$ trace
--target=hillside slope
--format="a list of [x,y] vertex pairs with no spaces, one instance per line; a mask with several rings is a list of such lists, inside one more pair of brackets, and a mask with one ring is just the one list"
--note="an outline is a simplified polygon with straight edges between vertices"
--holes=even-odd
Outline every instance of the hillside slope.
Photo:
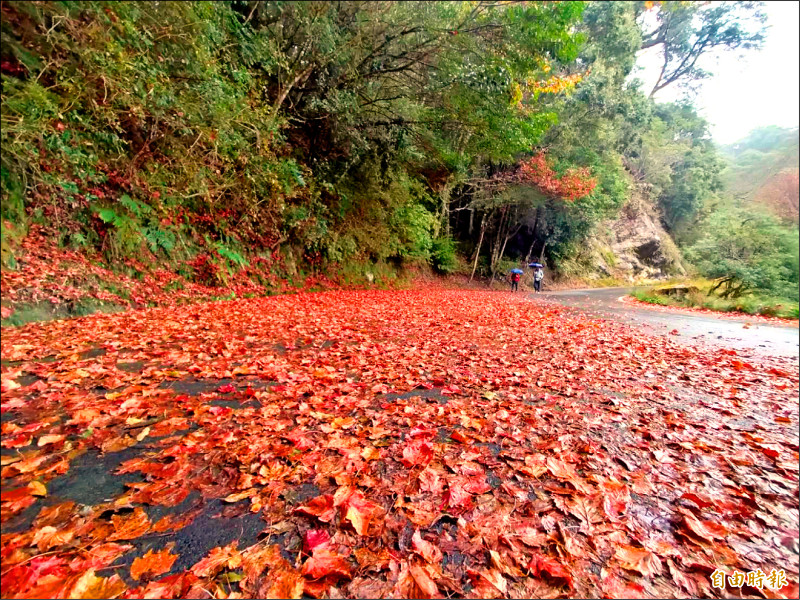
[[662,224],[645,185],[633,186],[629,196],[618,215],[600,222],[575,257],[559,266],[559,277],[568,281],[573,277],[578,277],[590,283],[597,282],[640,284],[686,275],[681,254],[675,243]]
[[798,200],[800,196],[800,136],[797,128],[782,128],[773,126],[757,129],[738,142],[721,148],[729,164],[722,174],[726,187],[736,205],[745,207],[750,206],[765,208],[786,222],[798,224]]

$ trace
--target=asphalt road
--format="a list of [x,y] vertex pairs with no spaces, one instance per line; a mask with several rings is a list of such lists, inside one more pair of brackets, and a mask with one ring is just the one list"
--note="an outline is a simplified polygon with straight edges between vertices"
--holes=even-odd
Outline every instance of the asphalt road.
[[622,303],[619,298],[629,293],[634,288],[604,288],[595,289],[542,292],[538,298],[581,310],[599,317],[606,318],[637,326],[650,333],[669,336],[671,331],[677,330],[676,340],[735,349],[743,356],[757,355],[761,356],[768,355],[798,358],[800,354],[800,334],[797,326],[767,323],[754,319],[749,321],[740,317],[713,316],[706,314],[694,314],[637,307]]

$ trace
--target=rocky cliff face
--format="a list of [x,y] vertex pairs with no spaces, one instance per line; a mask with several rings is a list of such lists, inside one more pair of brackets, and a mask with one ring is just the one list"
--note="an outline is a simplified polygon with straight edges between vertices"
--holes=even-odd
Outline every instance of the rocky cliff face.
[[654,209],[647,199],[643,189],[634,189],[634,193],[615,219],[607,220],[598,226],[596,235],[587,245],[579,260],[589,280],[612,278],[631,283],[641,283],[685,275],[685,269],[682,263],[680,253],[670,236],[663,228]]

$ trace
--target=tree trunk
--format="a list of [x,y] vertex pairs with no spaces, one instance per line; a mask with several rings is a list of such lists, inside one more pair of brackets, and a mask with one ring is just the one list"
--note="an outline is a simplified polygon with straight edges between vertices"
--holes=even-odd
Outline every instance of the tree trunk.
[[501,240],[505,240],[505,228],[508,223],[508,208],[506,205],[501,211],[501,216],[496,233],[490,254],[490,271],[492,279],[493,279],[496,272],[496,268],[499,258],[500,252]]
[[438,238],[443,231],[443,237],[450,237],[450,209],[449,211],[451,193],[453,186],[452,182],[448,179],[442,187],[439,194],[442,205],[441,219],[437,233]]
[[541,210],[541,205],[537,206],[533,229],[532,232],[533,240],[532,242],[526,258],[526,264],[530,262],[531,257],[533,256],[533,252],[537,238],[537,234],[538,226],[540,218]]
[[473,262],[473,266],[469,282],[473,280],[477,265],[483,240],[486,227],[486,214],[484,214],[481,221],[479,241],[475,253],[475,257]]
[[543,257],[547,242],[545,241],[543,244],[541,251],[539,255],[539,258],[537,262],[542,263]]
[[536,240],[536,238],[534,237],[527,254],[525,260],[525,264],[529,264],[533,255],[533,251],[535,246]]
[[502,260],[507,243],[511,239],[520,231],[522,225],[519,225],[513,232],[504,237],[504,241],[499,254],[498,259],[498,263]]

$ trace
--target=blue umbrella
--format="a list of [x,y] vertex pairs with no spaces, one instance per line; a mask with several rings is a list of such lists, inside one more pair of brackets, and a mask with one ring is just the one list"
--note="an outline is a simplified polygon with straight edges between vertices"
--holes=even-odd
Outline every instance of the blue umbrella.
[[542,264],[534,262],[535,263],[530,263],[528,266],[531,268],[542,268],[543,266]]
[[520,269],[516,268],[514,269],[513,269],[509,272],[514,273],[523,274],[523,271]]

